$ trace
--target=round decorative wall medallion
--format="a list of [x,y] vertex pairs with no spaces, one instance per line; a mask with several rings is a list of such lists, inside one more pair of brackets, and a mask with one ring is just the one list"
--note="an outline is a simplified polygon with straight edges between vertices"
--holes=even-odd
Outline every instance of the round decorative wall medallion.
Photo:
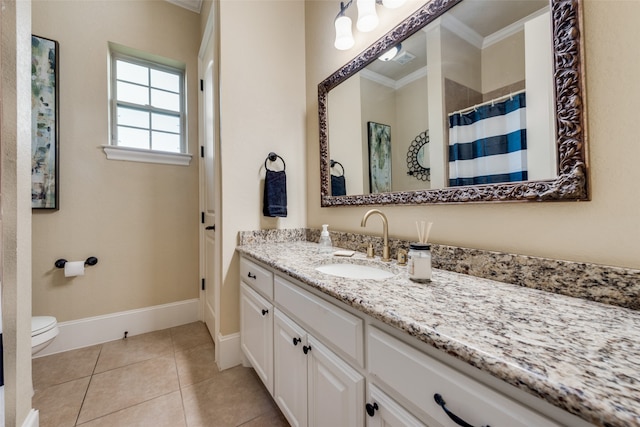
[[408,149],[407,156],[407,164],[408,170],[407,174],[413,176],[418,179],[424,181],[430,181],[430,169],[429,167],[427,145],[429,142],[429,137],[428,130],[420,133],[411,143]]

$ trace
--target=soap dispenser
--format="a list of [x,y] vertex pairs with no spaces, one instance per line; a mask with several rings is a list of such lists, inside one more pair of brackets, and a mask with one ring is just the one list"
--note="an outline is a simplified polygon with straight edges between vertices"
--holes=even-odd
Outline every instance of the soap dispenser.
[[320,235],[318,253],[323,254],[331,254],[333,250],[332,247],[332,242],[328,230],[328,224],[324,224],[322,231]]

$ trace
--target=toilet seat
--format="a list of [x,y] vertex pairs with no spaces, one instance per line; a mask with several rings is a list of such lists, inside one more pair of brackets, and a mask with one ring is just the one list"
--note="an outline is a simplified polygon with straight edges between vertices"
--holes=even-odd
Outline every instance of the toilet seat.
[[32,337],[39,335],[48,331],[52,329],[56,326],[57,322],[56,318],[52,316],[33,316],[32,319]]
[[32,355],[37,353],[49,345],[59,333],[59,330],[56,318],[52,316],[36,316],[32,318]]

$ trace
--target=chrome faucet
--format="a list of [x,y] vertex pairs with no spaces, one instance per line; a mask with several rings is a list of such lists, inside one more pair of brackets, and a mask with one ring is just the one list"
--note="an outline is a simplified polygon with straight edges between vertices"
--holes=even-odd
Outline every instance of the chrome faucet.
[[373,214],[378,214],[382,218],[383,226],[383,248],[382,261],[386,262],[390,262],[390,249],[388,241],[388,222],[387,218],[384,213],[377,209],[371,209],[365,213],[361,221],[361,227],[365,227],[368,218]]

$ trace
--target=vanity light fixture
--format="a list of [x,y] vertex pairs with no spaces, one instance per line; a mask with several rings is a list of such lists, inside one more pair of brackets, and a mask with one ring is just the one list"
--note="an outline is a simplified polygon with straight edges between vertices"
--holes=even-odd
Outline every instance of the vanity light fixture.
[[398,8],[404,4],[406,0],[382,0],[382,3],[385,8],[392,9]]
[[378,26],[379,20],[376,11],[376,0],[357,0],[358,17],[356,26],[359,31],[364,32],[369,32],[373,30]]
[[345,15],[346,8],[347,9],[353,0],[350,0],[345,7],[342,1],[340,5],[341,9],[334,22],[336,32],[336,36],[334,44],[335,48],[339,50],[349,50],[355,43],[352,32],[352,19]]
[[395,58],[400,52],[402,48],[401,42],[397,44],[388,50],[378,57],[379,60],[386,62],[391,60]]
[[[401,6],[407,0],[356,0],[358,15],[356,26],[359,31],[364,32],[369,32],[375,29],[379,22],[376,10],[376,4],[382,4],[385,8],[393,9]],[[351,48],[355,43],[352,32],[352,20],[345,13],[347,9],[351,6],[354,0],[350,0],[346,3],[340,2],[340,11],[336,17],[334,22],[336,33],[334,45],[338,50],[346,50]]]

